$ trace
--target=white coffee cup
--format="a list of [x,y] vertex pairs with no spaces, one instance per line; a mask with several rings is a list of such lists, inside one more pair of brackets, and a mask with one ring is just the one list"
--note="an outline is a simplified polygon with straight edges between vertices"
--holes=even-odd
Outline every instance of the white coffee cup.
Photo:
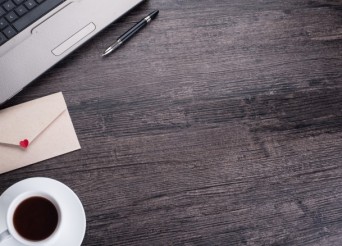
[[[46,246],[54,244],[58,238],[59,238],[63,220],[63,213],[60,206],[58,201],[53,196],[53,195],[42,192],[29,191],[19,195],[11,202],[9,206],[6,214],[7,220],[6,219],[8,229],[5,231],[0,233],[0,245],[7,240],[12,238],[20,243],[24,245],[31,246]],[[14,223],[14,214],[16,210],[20,204],[28,199],[35,197],[41,197],[46,199],[52,203],[55,207],[58,215],[58,220],[56,228],[52,234],[45,239],[39,241],[35,241],[29,240],[20,235],[20,234],[16,229]]]

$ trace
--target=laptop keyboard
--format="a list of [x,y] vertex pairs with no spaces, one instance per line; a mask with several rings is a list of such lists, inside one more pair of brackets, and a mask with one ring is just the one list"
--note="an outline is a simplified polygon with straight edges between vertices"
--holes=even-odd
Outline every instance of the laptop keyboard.
[[34,22],[49,12],[60,4],[66,0],[0,0],[0,46],[5,43]]

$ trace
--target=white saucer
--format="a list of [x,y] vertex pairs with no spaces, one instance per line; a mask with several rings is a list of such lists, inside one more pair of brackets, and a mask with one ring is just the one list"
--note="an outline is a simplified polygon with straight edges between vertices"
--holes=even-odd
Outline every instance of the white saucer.
[[[86,226],[86,219],[83,207],[78,197],[69,187],[58,181],[47,178],[30,178],[17,183],[8,188],[0,197],[0,233],[7,230],[6,219],[6,212],[10,204],[16,196],[24,192],[31,191],[39,191],[54,194],[52,195],[60,200],[64,202],[61,205],[67,221],[61,229],[61,236],[53,246],[76,246],[81,245],[85,234]],[[22,244],[12,238],[10,238],[2,242],[1,246],[22,246]]]

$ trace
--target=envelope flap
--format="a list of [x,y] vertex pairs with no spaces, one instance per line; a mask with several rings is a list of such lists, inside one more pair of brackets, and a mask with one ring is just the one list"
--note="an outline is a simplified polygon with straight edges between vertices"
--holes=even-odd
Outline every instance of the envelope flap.
[[21,141],[25,140],[27,139],[30,143],[67,109],[62,92],[35,100],[12,107],[0,111],[0,143],[4,144],[19,145]]

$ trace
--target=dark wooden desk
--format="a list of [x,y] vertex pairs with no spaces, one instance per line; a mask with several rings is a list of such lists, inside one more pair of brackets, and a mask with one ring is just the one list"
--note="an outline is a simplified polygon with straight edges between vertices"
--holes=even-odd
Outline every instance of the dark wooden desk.
[[[150,0],[111,26],[45,75],[10,102],[9,106],[63,90],[83,150],[1,175],[0,193],[15,182],[29,177],[44,176],[60,180],[72,188],[83,202],[87,216],[87,230],[84,245],[279,245],[341,246],[342,239],[342,2],[338,0],[271,0],[265,1],[230,0]],[[111,42],[152,9],[161,9],[160,17],[124,47],[107,59],[101,59],[100,54]]]

